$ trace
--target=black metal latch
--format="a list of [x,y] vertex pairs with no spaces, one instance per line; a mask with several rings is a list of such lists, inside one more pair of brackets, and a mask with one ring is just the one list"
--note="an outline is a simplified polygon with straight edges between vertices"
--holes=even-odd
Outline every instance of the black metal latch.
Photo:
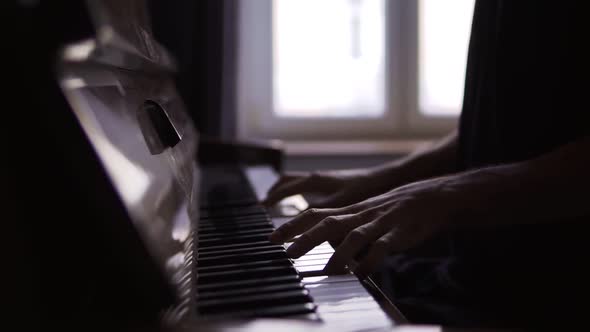
[[152,154],[160,154],[167,148],[171,148],[177,145],[180,141],[181,137],[166,112],[160,104],[152,100],[146,100],[138,111],[138,120],[148,148]]

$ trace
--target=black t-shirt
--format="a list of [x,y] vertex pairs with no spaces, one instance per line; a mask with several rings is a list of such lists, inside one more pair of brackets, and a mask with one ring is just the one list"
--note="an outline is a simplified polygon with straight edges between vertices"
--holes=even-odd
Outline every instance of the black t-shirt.
[[556,0],[477,0],[474,16],[468,62],[464,103],[460,126],[460,164],[465,169],[486,165],[524,160],[547,152],[560,145],[590,134],[589,80],[588,73],[585,69],[589,60],[585,50],[590,40],[589,28],[590,14],[584,7],[585,1]]
[[[463,111],[460,120],[458,161],[462,170],[526,160],[547,153],[561,145],[590,135],[590,112],[587,88],[590,79],[585,68],[590,58],[584,50],[590,40],[588,25],[590,18],[583,1],[517,0],[480,0],[476,3],[469,51]],[[561,322],[560,315],[566,315],[565,320],[584,317],[585,305],[579,307],[579,301],[584,299],[590,277],[584,270],[589,266],[590,217],[577,223],[557,221],[549,225],[514,226],[457,232],[448,237],[450,243],[448,255],[442,258],[395,257],[397,291],[402,309],[416,312],[417,319],[425,318],[425,323],[458,323],[523,325]],[[588,196],[590,205],[590,193],[579,193]]]

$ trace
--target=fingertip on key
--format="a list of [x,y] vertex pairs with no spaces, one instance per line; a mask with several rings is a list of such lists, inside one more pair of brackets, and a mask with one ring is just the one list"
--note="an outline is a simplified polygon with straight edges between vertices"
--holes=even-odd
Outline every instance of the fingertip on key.
[[294,259],[298,258],[302,255],[300,246],[296,243],[293,243],[292,245],[287,248],[286,252],[289,257]]
[[277,230],[275,231],[269,235],[269,241],[275,244],[280,244],[284,243],[284,240],[282,239],[282,235],[280,231]]

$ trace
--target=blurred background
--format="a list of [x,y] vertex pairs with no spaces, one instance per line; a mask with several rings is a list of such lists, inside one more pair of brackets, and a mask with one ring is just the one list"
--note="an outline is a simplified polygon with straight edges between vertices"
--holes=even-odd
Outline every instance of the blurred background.
[[456,126],[462,103],[465,70],[474,0],[223,0],[208,0],[198,1],[177,0],[173,1],[149,1],[155,35],[177,58],[179,65],[178,86],[202,135],[232,140],[281,140],[287,155],[285,169],[347,168],[373,165],[408,152],[446,134]]

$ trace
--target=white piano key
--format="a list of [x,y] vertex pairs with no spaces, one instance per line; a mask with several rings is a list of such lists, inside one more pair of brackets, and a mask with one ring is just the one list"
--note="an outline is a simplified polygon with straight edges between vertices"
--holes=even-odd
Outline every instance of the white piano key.
[[[347,281],[345,280],[340,282],[324,283],[320,282],[312,283],[304,283],[308,289],[315,289],[316,291],[320,291],[325,288],[330,289],[340,289],[356,287],[360,287],[364,289],[360,284],[359,282],[351,281]],[[309,278],[305,278],[304,280],[307,279],[311,279]]]
[[[334,252],[326,249],[323,249],[319,250],[311,251],[302,256],[303,257],[309,257],[319,255],[330,255],[331,258],[331,254],[332,256]],[[316,259],[318,258],[313,258]]]
[[296,269],[303,277],[314,276],[325,274],[324,271],[325,265],[313,265],[311,266],[305,266],[295,267]]
[[296,267],[302,266],[319,265],[325,265],[327,264],[329,260],[327,259],[320,259],[316,260],[309,260],[299,261],[295,261],[293,265]]
[[379,304],[374,301],[360,301],[356,302],[346,303],[334,302],[330,302],[318,303],[317,314],[324,315],[330,313],[336,313],[357,312],[361,313],[364,311],[379,310],[380,308]]
[[324,254],[333,254],[334,252],[334,250],[330,247],[323,246],[319,246],[306,253],[305,255]]
[[327,288],[320,287],[316,288],[308,286],[305,288],[309,290],[313,289],[315,295],[319,297],[320,296],[328,296],[344,294],[357,295],[359,296],[367,294],[363,287],[360,288],[356,285],[348,285],[345,287],[336,287],[337,284],[332,284],[331,283],[332,287],[325,287]]
[[378,315],[368,314],[357,315],[355,312],[346,312],[345,313],[327,314],[323,314],[322,321],[328,326],[330,326],[330,330],[342,332],[363,331],[392,331],[393,323],[386,318],[383,314]]
[[[357,285],[348,285],[348,287],[344,287],[336,288],[338,287],[331,288],[333,287],[318,288],[306,287],[306,289],[310,290],[317,299],[321,299],[333,301],[355,297],[371,297],[364,288],[354,287]],[[330,284],[333,286],[336,284]]]
[[[328,242],[324,242],[314,247],[317,248],[331,248],[331,246]],[[287,247],[291,245],[294,242],[292,241],[288,241],[284,243]],[[298,235],[293,239],[296,239],[300,237],[300,235]]]
[[354,292],[352,293],[335,294],[327,295],[314,295],[314,299],[318,304],[323,303],[337,303],[339,302],[352,300],[354,299],[358,301],[354,304],[370,303],[374,303],[378,305],[371,296],[366,296],[368,295],[361,292]]
[[320,276],[304,278],[302,281],[305,285],[318,284],[334,283],[347,282],[355,282],[360,283],[356,277],[352,274],[345,274],[341,275]]
[[332,258],[330,257],[334,254],[329,252],[324,253],[318,252],[317,253],[309,254],[307,254],[296,259],[297,260],[310,260],[327,259]]
[[300,257],[301,258],[294,259],[294,261],[305,261],[323,259],[328,259],[333,255],[331,254],[318,254],[316,255],[308,255],[310,256],[305,255]]

